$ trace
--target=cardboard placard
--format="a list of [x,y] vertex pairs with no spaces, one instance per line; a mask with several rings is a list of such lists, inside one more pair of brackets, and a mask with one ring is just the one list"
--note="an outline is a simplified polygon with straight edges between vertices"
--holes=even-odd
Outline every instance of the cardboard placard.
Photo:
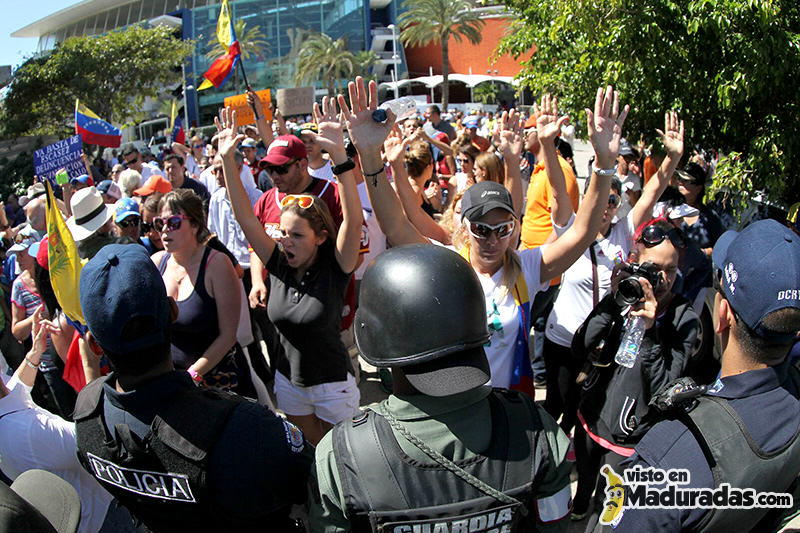
[[82,140],[80,135],[75,135],[67,139],[58,141],[35,151],[33,155],[34,163],[34,174],[41,179],[49,179],[54,189],[57,185],[55,177],[60,168],[66,169],[70,178],[77,177],[87,172],[82,159]]
[[313,87],[298,87],[300,88],[278,89],[276,94],[277,106],[284,117],[295,115],[304,115],[312,113],[315,96]]
[[[255,116],[252,108],[247,101],[247,93],[224,98],[224,107],[230,107],[237,112],[237,127],[250,124],[256,124]],[[270,110],[271,94],[270,89],[255,91],[261,103],[265,117],[268,122],[272,120],[272,111]]]

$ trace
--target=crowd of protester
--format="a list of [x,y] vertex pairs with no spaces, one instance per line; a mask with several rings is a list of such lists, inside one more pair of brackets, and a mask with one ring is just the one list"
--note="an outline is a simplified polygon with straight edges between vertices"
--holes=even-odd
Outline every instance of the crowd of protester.
[[[201,514],[177,526],[188,511],[161,517],[157,506],[125,508],[125,492],[113,490],[92,461],[110,461],[74,451],[97,437],[88,427],[96,421],[125,442],[147,443],[157,420],[178,429],[188,427],[174,405],[184,406],[188,422],[196,413],[177,392],[193,388],[256,400],[235,408],[226,429],[217,428],[217,447],[196,449],[208,459],[209,478],[197,500],[246,530],[258,520],[272,520],[276,531],[300,529],[308,516],[311,530],[340,531],[334,511],[320,503],[314,475],[306,498],[305,481],[312,469],[314,445],[331,446],[331,428],[360,414],[358,325],[353,317],[363,303],[359,285],[369,264],[388,249],[407,245],[444,246],[458,253],[472,269],[483,291],[489,340],[484,346],[492,387],[521,390],[532,398],[544,388],[544,409],[569,439],[568,459],[576,463],[577,487],[569,509],[541,528],[558,530],[591,514],[586,530],[594,529],[604,505],[603,464],[619,469],[661,418],[651,402],[657,391],[677,378],[690,377],[702,386],[719,382],[722,347],[715,346],[714,281],[722,267],[711,258],[724,229],[720,214],[704,200],[714,163],[686,149],[682,117],[668,109],[655,146],[635,145],[619,137],[627,112],[610,89],[600,91],[594,110],[586,110],[594,156],[581,194],[573,155],[575,130],[549,94],[527,113],[442,112],[435,104],[396,124],[374,122],[365,96],[375,89],[358,80],[347,98],[323,98],[310,116],[266,119],[259,99],[249,96],[257,124],[238,128],[230,110],[222,110],[211,139],[193,133],[186,145],[174,142],[156,155],[130,144],[86,163],[87,172],[59,188],[56,202],[85,264],[79,291],[86,324],[67,319],[54,290],[49,273],[46,188],[38,180],[21,196],[9,195],[0,212],[5,257],[2,269],[4,328],[0,350],[0,471],[6,483],[30,468],[46,469],[70,483],[81,497],[79,531],[176,530],[191,524],[202,529]],[[646,331],[632,368],[613,360],[631,318],[642,317]],[[154,305],[169,327],[154,340],[144,334],[154,327],[135,314]],[[620,283],[635,278],[641,293],[632,301],[620,297]],[[216,413],[220,406],[209,396],[197,396],[196,408]],[[797,322],[781,345],[798,353]],[[451,328],[418,316],[419,328]],[[799,235],[796,208],[786,224]],[[206,437],[201,430],[186,429],[201,444]],[[277,450],[284,432],[290,448]]]

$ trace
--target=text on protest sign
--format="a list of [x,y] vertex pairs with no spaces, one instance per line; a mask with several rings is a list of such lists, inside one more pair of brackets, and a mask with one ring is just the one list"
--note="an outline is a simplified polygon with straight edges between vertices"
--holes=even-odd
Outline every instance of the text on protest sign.
[[55,175],[59,169],[63,168],[67,170],[70,178],[76,177],[86,173],[86,168],[81,158],[82,152],[82,140],[80,135],[75,135],[67,139],[58,141],[34,152],[34,173],[42,179],[48,179],[53,187],[56,187]]

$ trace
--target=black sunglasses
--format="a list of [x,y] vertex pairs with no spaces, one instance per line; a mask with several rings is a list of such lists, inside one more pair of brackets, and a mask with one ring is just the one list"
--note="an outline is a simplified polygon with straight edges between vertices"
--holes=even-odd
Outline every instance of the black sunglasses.
[[294,160],[289,162],[284,165],[277,165],[279,166],[271,165],[266,165],[266,169],[268,173],[275,173],[279,175],[283,175],[287,174],[291,166],[298,162]]
[[668,237],[673,245],[677,248],[681,249],[686,247],[686,239],[683,231],[677,228],[673,228],[667,231],[655,224],[651,224],[643,229],[637,242],[642,242],[647,248],[652,247],[662,243]]
[[130,160],[124,161],[124,164],[127,166],[135,164],[140,160],[138,159],[140,158],[136,157]]
[[610,193],[608,203],[609,207],[613,207],[614,208],[619,206],[621,201],[619,196]]
[[116,223],[122,228],[128,228],[134,226],[138,226],[141,219],[138,217],[130,217]]
[[149,232],[153,229],[153,224],[142,221],[140,227],[141,228],[141,232],[143,235]]

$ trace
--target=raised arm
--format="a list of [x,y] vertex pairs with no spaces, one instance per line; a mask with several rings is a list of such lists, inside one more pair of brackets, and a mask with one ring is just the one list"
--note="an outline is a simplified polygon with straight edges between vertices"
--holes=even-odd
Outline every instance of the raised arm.
[[246,91],[248,104],[253,108],[255,116],[257,129],[262,141],[263,141],[267,147],[272,141],[274,137],[271,125],[266,119],[260,99],[252,88],[248,87],[247,92]]
[[550,199],[552,220],[559,226],[563,226],[567,224],[573,212],[571,201],[567,189],[564,174],[558,158],[555,140],[564,124],[569,120],[569,116],[558,117],[557,99],[546,94],[542,97],[540,110],[534,103],[534,111],[539,113],[536,126],[538,139],[544,155],[544,166],[552,195]]
[[384,152],[387,160],[392,168],[393,184],[408,219],[422,236],[448,244],[451,238],[444,229],[422,209],[419,197],[412,189],[404,162],[404,156],[406,147],[412,139],[403,140],[399,129],[395,124],[384,143]]
[[604,92],[602,87],[598,89],[593,112],[587,108],[588,133],[595,152],[595,163],[600,173],[593,168],[590,184],[573,224],[562,236],[542,250],[542,263],[540,279],[543,283],[560,275],[576,261],[596,237],[607,202],[610,190],[610,182],[615,172],[615,163],[618,156],[622,127],[629,110],[627,105],[619,112],[618,94],[609,85]]
[[[359,257],[362,217],[360,200],[352,170],[348,170],[336,176],[338,184],[343,217],[336,239],[336,259],[343,272],[349,273],[355,270]],[[315,102],[313,110],[314,118],[318,128],[317,141],[323,149],[327,151],[334,166],[344,163],[348,160],[344,145],[342,116],[337,117],[336,100],[325,96],[322,101],[322,108]]]
[[515,213],[518,218],[522,216],[523,200],[523,189],[521,177],[520,164],[521,155],[524,147],[523,128],[524,123],[513,108],[510,112],[504,111],[499,122],[499,150],[502,155],[505,169],[505,186],[510,192]]
[[637,228],[652,217],[653,207],[666,188],[681,158],[684,148],[684,123],[675,111],[665,112],[665,122],[664,131],[657,130],[666,149],[667,154],[654,177],[644,186],[641,197],[632,210],[633,227]]
[[380,150],[394,123],[395,117],[391,110],[387,110],[387,119],[380,124],[372,119],[372,112],[377,109],[378,94],[375,82],[369,81],[369,96],[362,77],[357,77],[355,81],[348,84],[349,95],[352,106],[352,112],[343,96],[339,95],[339,104],[351,138],[358,152],[362,171],[373,211],[382,231],[393,246],[408,244],[429,242],[416,229],[406,217],[399,199],[386,177],[384,163],[381,157]]
[[220,110],[220,117],[214,117],[218,132],[218,144],[219,154],[222,159],[225,184],[234,214],[250,245],[264,264],[268,261],[274,250],[276,243],[265,231],[253,211],[252,206],[239,176],[239,172],[234,157],[234,153],[239,143],[244,139],[244,135],[236,133],[236,112],[229,108]]

